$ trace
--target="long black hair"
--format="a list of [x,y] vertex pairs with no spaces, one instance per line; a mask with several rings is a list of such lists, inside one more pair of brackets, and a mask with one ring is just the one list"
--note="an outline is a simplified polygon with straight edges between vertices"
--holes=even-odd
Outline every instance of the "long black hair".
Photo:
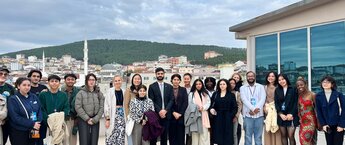
[[[139,90],[138,86],[142,85],[142,78],[140,74],[135,74],[132,76],[130,89],[133,93],[134,90],[138,91]],[[141,81],[140,80],[140,84],[137,86],[134,85],[134,78],[135,76],[139,76]]]
[[[280,73],[278,76],[278,80],[279,78],[279,77],[283,77],[284,78],[286,82],[288,87],[292,86],[291,85],[291,84],[286,74]],[[278,82],[278,88],[282,88],[281,89],[283,88]]]
[[220,82],[224,81],[225,82],[227,86],[226,90],[227,92],[231,92],[231,90],[230,81],[225,79],[220,79],[217,83],[216,90],[217,92],[221,92],[220,86]]
[[200,92],[204,94],[205,96],[205,94],[209,95],[202,80],[200,79],[196,79],[193,83],[192,88],[191,86],[191,91],[189,92],[193,92],[197,91],[196,87],[196,83],[199,82],[203,85],[202,86]]
[[272,71],[271,71],[268,73],[267,74],[265,78],[265,85],[269,85],[271,83],[267,80],[270,74],[271,74],[272,72],[275,77],[274,86],[277,86],[278,84],[278,74],[276,72]]

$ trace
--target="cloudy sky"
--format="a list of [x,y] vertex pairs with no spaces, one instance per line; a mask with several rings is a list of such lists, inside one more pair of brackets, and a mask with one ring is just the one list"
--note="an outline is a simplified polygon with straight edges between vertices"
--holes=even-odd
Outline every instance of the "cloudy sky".
[[206,44],[230,47],[245,47],[244,41],[234,39],[234,34],[228,31],[229,26],[234,25],[279,8],[295,3],[300,0],[190,0],[71,0],[0,0],[0,54],[8,52],[45,46],[54,45],[58,45],[83,40],[84,38],[91,39],[120,39],[143,40],[161,42],[169,42],[185,44]]

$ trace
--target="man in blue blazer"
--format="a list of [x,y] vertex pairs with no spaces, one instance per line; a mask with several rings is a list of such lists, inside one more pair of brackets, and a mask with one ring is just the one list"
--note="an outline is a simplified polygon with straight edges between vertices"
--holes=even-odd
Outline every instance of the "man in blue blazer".
[[[149,98],[153,100],[155,112],[159,114],[160,124],[164,129],[164,131],[161,136],[161,139],[160,144],[163,145],[167,145],[167,138],[169,130],[169,121],[171,117],[171,109],[173,105],[174,101],[173,93],[173,89],[171,85],[164,82],[164,78],[165,72],[163,68],[159,67],[155,70],[157,81],[149,86],[149,90],[148,92]],[[150,145],[156,145],[157,139],[155,139],[150,141]]]

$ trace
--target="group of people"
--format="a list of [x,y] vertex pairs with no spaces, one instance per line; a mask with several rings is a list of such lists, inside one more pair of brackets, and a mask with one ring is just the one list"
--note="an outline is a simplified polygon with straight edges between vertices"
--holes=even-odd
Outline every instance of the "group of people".
[[300,76],[295,85],[291,84],[288,77],[284,74],[269,72],[266,77],[264,86],[256,82],[256,74],[251,71],[246,73],[247,83],[243,84],[241,75],[235,72],[230,79],[221,79],[216,82],[215,78],[207,77],[203,80],[197,78],[192,82],[192,75],[187,73],[182,76],[178,74],[173,74],[170,79],[170,83],[165,82],[165,69],[156,67],[155,73],[157,81],[148,86],[143,85],[141,74],[134,74],[131,79],[131,83],[128,88],[122,89],[122,76],[115,75],[112,81],[112,87],[103,95],[97,84],[97,77],[92,73],[85,76],[85,85],[80,88],[75,86],[77,78],[75,74],[65,74],[64,79],[64,85],[60,87],[61,77],[52,74],[48,78],[48,87],[39,83],[43,74],[38,70],[31,70],[26,77],[16,79],[15,88],[6,82],[9,70],[2,67],[0,71],[0,138],[0,144],[6,144],[8,136],[12,145],[43,145],[43,140],[48,136],[52,136],[52,144],[76,145],[78,133],[80,145],[98,145],[100,118],[105,117],[106,138],[105,145],[156,145],[157,141],[162,145],[195,145],[238,145],[241,138],[242,126],[244,130],[244,145],[252,145],[253,138],[256,145],[261,145],[263,136],[265,145],[295,145],[295,129],[299,126],[299,140],[302,145],[315,145],[317,141],[317,131],[324,131],[328,145],[343,145],[345,121],[345,99],[343,94],[337,91],[336,81],[331,76],[326,76],[320,80],[322,91],[315,94],[308,89],[307,82]]

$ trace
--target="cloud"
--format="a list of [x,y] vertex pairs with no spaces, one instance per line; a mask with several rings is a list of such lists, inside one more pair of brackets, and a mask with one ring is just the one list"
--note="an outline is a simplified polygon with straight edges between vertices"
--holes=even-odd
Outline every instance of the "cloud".
[[245,41],[241,40],[235,40],[233,33],[228,32],[228,27],[242,22],[268,12],[289,5],[298,0],[271,0],[268,4],[267,0],[245,0],[241,1],[229,0],[214,0],[210,1],[204,0],[175,0],[173,1],[167,0],[101,0],[103,1],[91,0],[86,1],[80,0],[71,1],[67,0],[52,1],[36,0],[27,1],[23,0],[4,0],[0,2],[0,41],[11,41],[11,43],[0,43],[0,48],[9,48],[17,50],[24,48],[31,48],[49,45],[57,45],[81,40],[85,38],[92,39],[98,38],[117,39],[129,39],[179,43],[186,44],[207,44],[224,46],[229,47],[245,47]]

